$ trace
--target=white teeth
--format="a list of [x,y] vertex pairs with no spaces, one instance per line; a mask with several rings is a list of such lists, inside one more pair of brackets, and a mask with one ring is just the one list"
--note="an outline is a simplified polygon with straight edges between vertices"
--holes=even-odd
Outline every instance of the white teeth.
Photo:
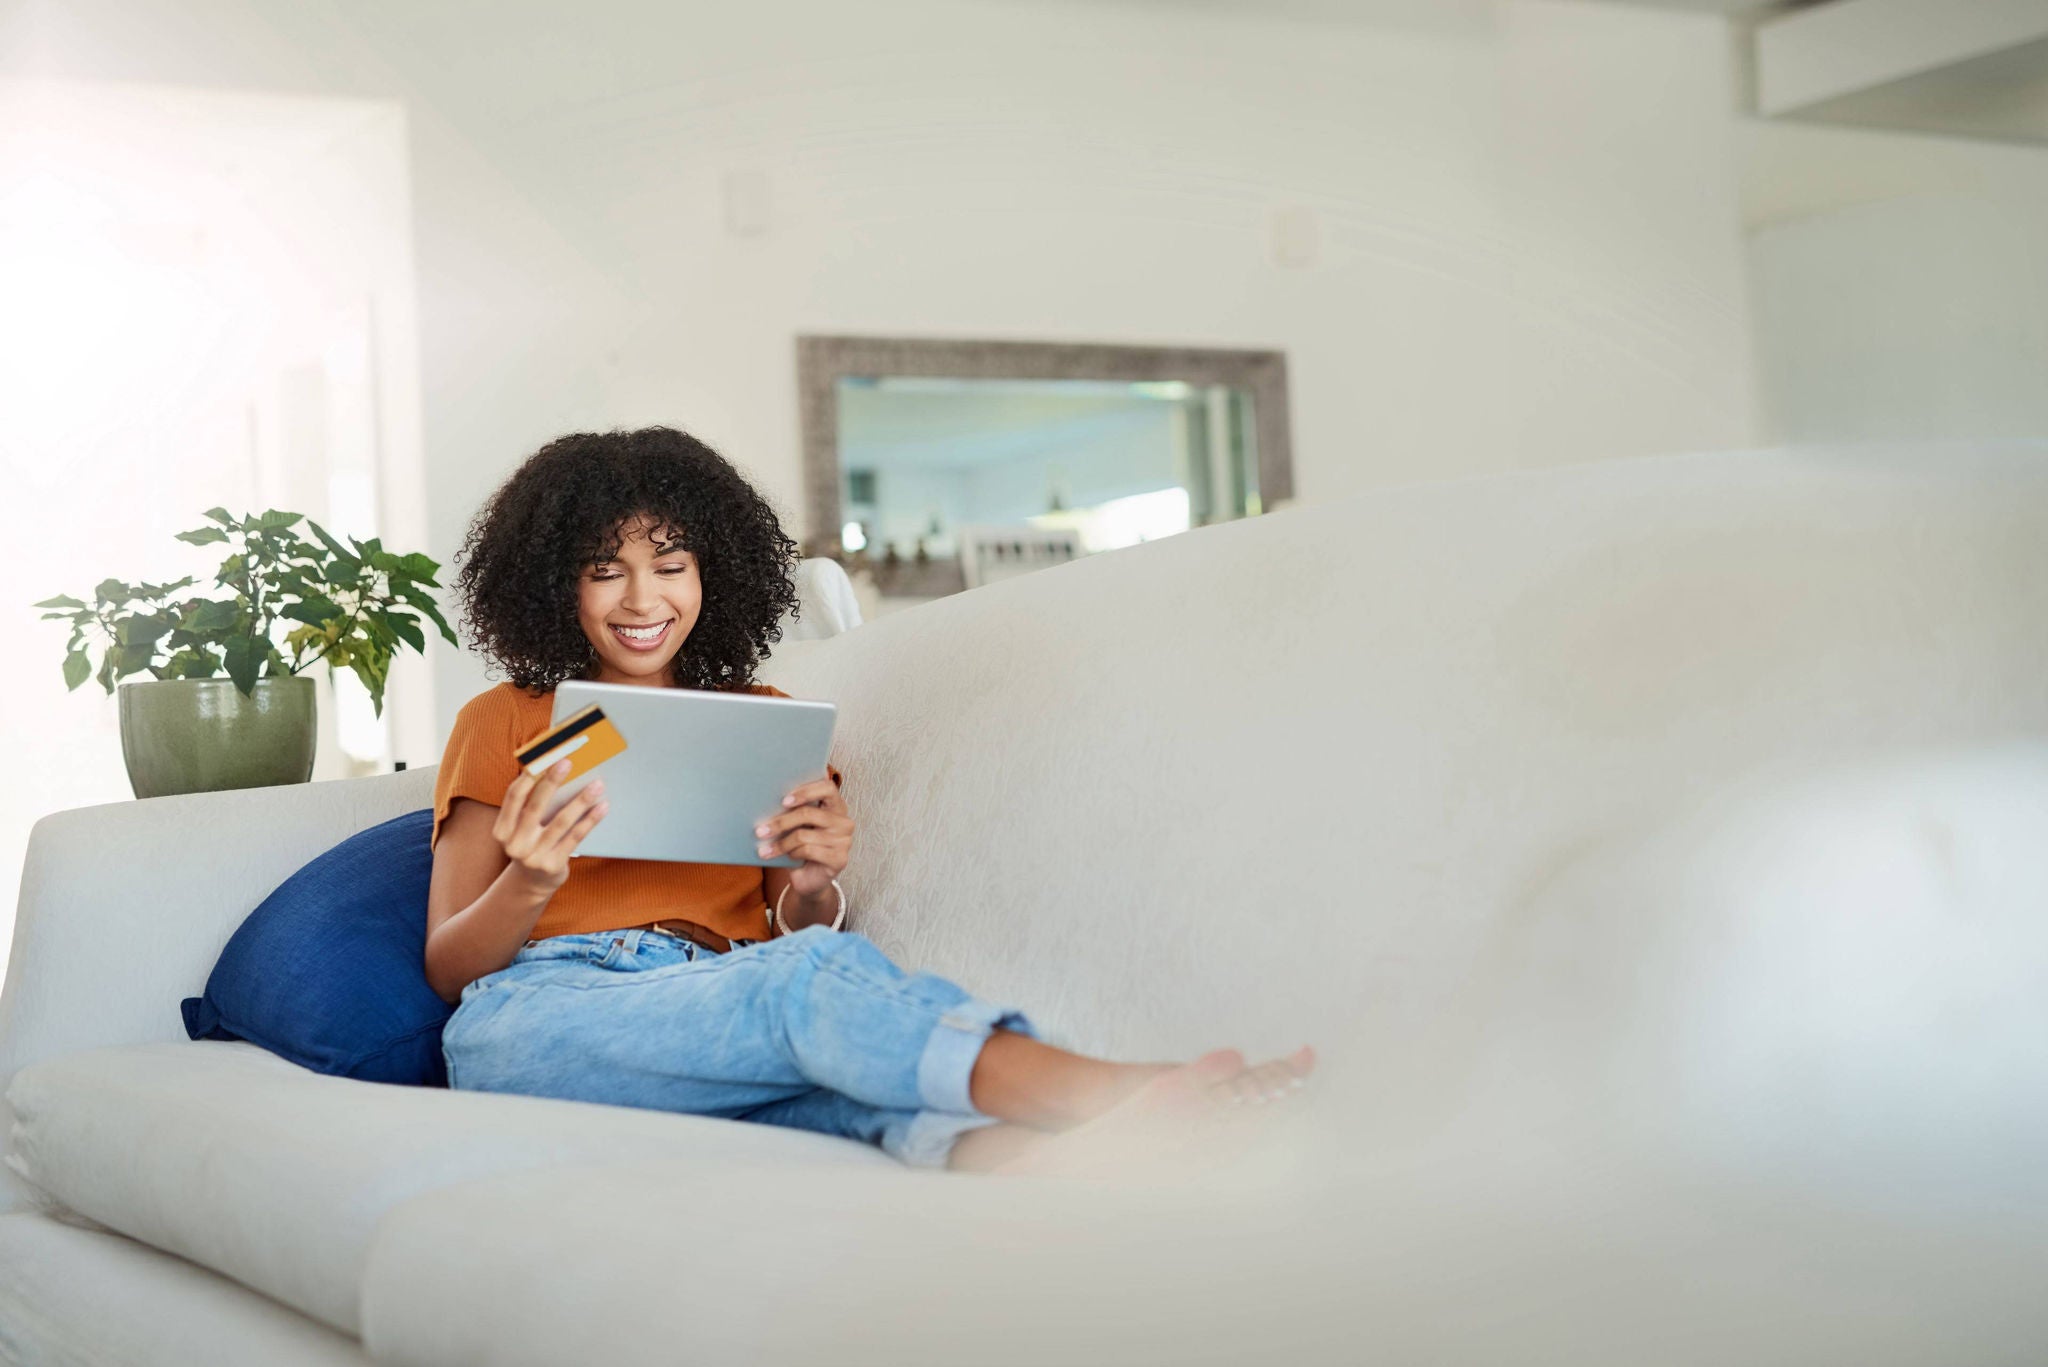
[[664,623],[653,627],[636,629],[615,625],[611,628],[621,634],[637,640],[651,640],[657,638],[665,631],[668,624]]

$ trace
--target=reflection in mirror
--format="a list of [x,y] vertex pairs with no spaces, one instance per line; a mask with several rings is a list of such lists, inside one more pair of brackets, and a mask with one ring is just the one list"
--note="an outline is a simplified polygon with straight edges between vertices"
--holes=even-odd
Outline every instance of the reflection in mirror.
[[1293,496],[1285,356],[1282,352],[1100,344],[806,335],[797,339],[807,507],[806,554],[838,558],[852,577],[867,615],[1282,506]]
[[1251,394],[1239,389],[1175,382],[884,377],[842,377],[838,382],[841,538],[850,566],[868,560],[883,591],[920,596],[992,581],[1085,554],[1124,547],[1261,511]]

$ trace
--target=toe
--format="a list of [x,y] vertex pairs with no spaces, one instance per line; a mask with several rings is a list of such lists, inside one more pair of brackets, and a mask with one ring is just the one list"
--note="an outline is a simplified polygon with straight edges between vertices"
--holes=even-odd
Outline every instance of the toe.
[[1254,1069],[1251,1075],[1264,1100],[1274,1100],[1286,1094],[1289,1089],[1289,1081],[1296,1075],[1283,1063],[1269,1063]]

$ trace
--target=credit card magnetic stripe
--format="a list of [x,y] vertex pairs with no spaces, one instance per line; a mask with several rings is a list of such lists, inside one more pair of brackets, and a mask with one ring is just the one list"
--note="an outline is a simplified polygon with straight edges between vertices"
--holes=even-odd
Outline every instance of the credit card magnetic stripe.
[[593,707],[582,715],[566,723],[558,730],[547,735],[518,752],[517,759],[523,767],[605,719],[601,709]]
[[556,749],[545,750],[535,759],[524,766],[527,772],[537,776],[543,772],[554,763],[563,759],[586,745],[591,737],[586,734],[578,736]]

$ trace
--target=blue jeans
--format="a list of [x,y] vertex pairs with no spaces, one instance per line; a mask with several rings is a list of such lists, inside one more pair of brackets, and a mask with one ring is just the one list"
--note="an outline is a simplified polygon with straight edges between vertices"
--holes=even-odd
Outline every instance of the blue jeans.
[[738,940],[723,954],[662,932],[634,928],[529,941],[506,967],[469,983],[442,1035],[450,1086],[674,1111],[806,1129],[872,1143],[911,1166],[943,1167],[958,1135],[997,1120],[977,1110],[969,1096],[969,1076],[986,1039],[996,1027],[1038,1037],[1023,1013],[990,1004],[933,973],[906,974],[862,934],[811,927],[762,942]]

